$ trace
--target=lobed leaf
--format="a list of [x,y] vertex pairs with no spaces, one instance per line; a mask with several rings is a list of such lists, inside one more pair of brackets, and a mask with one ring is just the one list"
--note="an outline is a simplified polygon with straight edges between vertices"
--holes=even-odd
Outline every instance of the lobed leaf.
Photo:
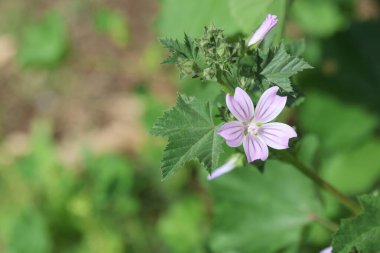
[[346,219],[341,222],[340,228],[333,238],[333,253],[346,253],[350,252],[371,253],[376,253],[380,252],[380,196],[365,195],[359,198],[364,211],[357,217],[350,219]]
[[281,44],[275,51],[273,57],[262,70],[261,73],[269,82],[277,85],[281,88],[286,92],[292,92],[293,90],[291,86],[290,77],[303,70],[313,68],[309,64],[302,59],[291,55],[287,53],[286,49],[284,44]]
[[162,117],[158,119],[151,131],[152,134],[168,137],[168,144],[165,149],[161,167],[163,179],[172,174],[177,170],[183,168],[192,161],[198,161],[203,164],[206,169],[210,172],[218,166],[219,158],[221,151],[222,138],[218,136],[215,130],[216,128],[213,121],[211,107],[209,103],[204,103],[199,101],[194,98],[189,98],[183,95],[178,95],[176,106],[171,110],[165,113]]

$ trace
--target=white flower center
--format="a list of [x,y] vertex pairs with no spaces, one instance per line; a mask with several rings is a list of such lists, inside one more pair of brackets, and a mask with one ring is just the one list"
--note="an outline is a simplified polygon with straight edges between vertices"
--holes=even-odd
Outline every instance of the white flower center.
[[256,136],[258,135],[260,127],[263,125],[259,123],[256,123],[252,121],[252,122],[249,123],[248,127],[247,131],[248,129],[248,133]]

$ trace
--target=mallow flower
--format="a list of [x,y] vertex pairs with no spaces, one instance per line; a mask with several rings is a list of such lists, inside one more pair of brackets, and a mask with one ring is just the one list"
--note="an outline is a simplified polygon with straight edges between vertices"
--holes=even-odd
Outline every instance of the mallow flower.
[[272,28],[276,25],[278,21],[277,16],[269,14],[268,14],[266,18],[259,28],[256,31],[250,39],[248,43],[248,46],[250,46],[257,43],[258,42],[262,41]]
[[295,130],[287,124],[274,122],[268,123],[275,119],[285,107],[287,97],[277,95],[279,88],[275,86],[266,90],[261,96],[255,110],[252,100],[245,91],[238,87],[235,90],[234,96],[226,94],[226,103],[229,110],[237,120],[226,123],[218,130],[218,134],[225,139],[228,146],[233,147],[237,147],[243,144],[243,146],[248,162],[252,162],[259,159],[263,161],[268,158],[268,146],[275,149],[284,149],[288,148],[289,139],[297,136]]

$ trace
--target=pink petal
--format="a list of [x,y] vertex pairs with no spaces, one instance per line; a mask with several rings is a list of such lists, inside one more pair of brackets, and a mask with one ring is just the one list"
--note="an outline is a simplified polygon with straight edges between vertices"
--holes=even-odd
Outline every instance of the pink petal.
[[268,157],[268,148],[266,144],[256,136],[252,135],[251,133],[244,137],[243,144],[244,149],[248,162],[252,162],[258,159],[262,160],[263,161],[267,159]]
[[225,164],[218,168],[213,171],[211,175],[208,176],[208,180],[212,180],[218,177],[231,171],[237,167],[236,163],[238,160],[238,158],[236,157],[232,157],[232,158],[228,160]]
[[242,122],[237,121],[234,121],[226,123],[218,130],[218,134],[226,140],[228,146],[232,147],[236,147],[241,146],[244,135],[244,128],[245,128]]
[[277,16],[269,14],[261,25],[256,31],[251,38],[248,43],[248,46],[252,45],[264,39],[267,34],[277,23],[278,21]]
[[266,145],[275,149],[284,149],[288,148],[288,145],[289,139],[297,136],[297,134],[293,128],[288,125],[287,124],[274,122],[275,123],[268,123],[261,126],[259,130],[259,134],[260,138],[264,141]]
[[266,90],[260,98],[256,109],[254,121],[258,123],[266,123],[276,118],[284,108],[286,103],[287,97],[283,97],[276,95],[279,89],[276,85]]
[[332,253],[332,247],[331,246],[327,248],[326,248],[319,253]]
[[226,102],[227,106],[230,111],[239,121],[248,122],[250,121],[254,114],[254,107],[252,101],[249,96],[245,91],[238,87],[235,89],[235,93],[233,97],[227,93],[226,98]]

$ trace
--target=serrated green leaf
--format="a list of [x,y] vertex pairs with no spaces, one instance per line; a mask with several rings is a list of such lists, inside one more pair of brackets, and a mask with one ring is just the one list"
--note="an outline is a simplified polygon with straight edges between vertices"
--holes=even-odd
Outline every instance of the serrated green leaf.
[[[164,61],[163,63],[178,63],[177,60],[180,57],[185,58],[191,60],[195,60],[197,56],[196,47],[193,40],[185,33],[184,37],[184,43],[182,43],[177,40],[172,39],[168,38],[164,38],[160,39],[161,44],[171,52],[172,54],[169,58]],[[167,60],[170,59],[172,60]]]
[[215,221],[211,241],[211,248],[216,252],[237,252],[242,253],[263,252],[267,253],[278,252],[286,247],[293,246],[299,242],[303,228],[312,222],[312,217],[321,213],[321,206],[315,195],[313,184],[293,167],[279,161],[270,160],[266,164],[265,173],[261,174],[258,170],[253,167],[239,168],[211,182],[212,193],[215,199],[214,203]]
[[291,92],[293,91],[290,80],[289,78],[299,72],[303,70],[313,68],[309,64],[302,59],[291,55],[287,53],[284,44],[281,44],[275,51],[273,57],[267,65],[262,69],[261,73],[269,82],[278,85],[283,91],[287,92]]
[[166,64],[176,64],[177,68],[179,69],[181,78],[186,76],[193,77],[198,75],[200,70],[200,65],[202,65],[202,59],[200,59],[198,52],[199,48],[196,42],[190,37],[185,33],[184,38],[184,42],[182,43],[177,40],[172,39],[168,38],[164,38],[160,40],[161,44],[170,51],[171,55],[161,63]]
[[159,42],[173,54],[169,56],[169,57],[162,62],[164,64],[175,64],[177,60],[178,56],[178,54],[182,53],[184,51],[183,46],[178,40],[176,40],[169,38],[161,38]]
[[363,208],[363,212],[355,218],[343,220],[341,223],[340,228],[333,238],[333,253],[347,253],[354,249],[358,252],[363,253],[376,253],[380,252],[380,195],[373,196],[369,195],[366,195],[359,198],[360,201]]
[[219,157],[221,150],[222,138],[218,136],[215,130],[216,128],[212,118],[212,112],[210,104],[201,102],[194,98],[190,98],[178,94],[176,106],[171,110],[158,119],[151,131],[152,134],[168,137],[168,144],[165,149],[161,167],[163,179],[172,174],[177,170],[186,167],[187,164],[193,161],[198,161],[204,165],[206,169],[210,172],[218,166]]

